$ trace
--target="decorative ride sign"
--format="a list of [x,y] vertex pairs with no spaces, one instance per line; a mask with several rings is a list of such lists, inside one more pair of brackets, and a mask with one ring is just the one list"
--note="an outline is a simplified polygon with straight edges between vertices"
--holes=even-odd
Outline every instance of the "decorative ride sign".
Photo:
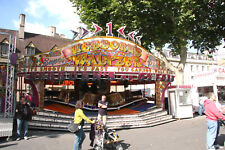
[[[94,78],[101,78],[102,75],[107,77],[113,79],[115,74],[124,74],[119,77],[122,79],[133,79],[132,75],[125,75],[128,74],[136,74],[138,80],[146,79],[148,80],[152,80],[153,76],[155,80],[160,79],[164,81],[169,81],[174,78],[173,73],[166,68],[164,63],[159,59],[154,56],[138,44],[140,44],[142,36],[137,36],[136,39],[137,44],[136,45],[134,36],[138,33],[136,31],[132,31],[126,36],[124,32],[126,26],[119,28],[117,32],[125,38],[120,38],[113,37],[112,30],[112,22],[110,22],[106,25],[108,29],[107,36],[97,36],[89,38],[74,41],[74,42],[62,48],[57,49],[53,50],[26,58],[20,61],[19,66],[19,70],[22,74],[25,73],[29,73],[29,78],[34,78],[38,76],[39,79],[45,77],[44,73],[48,73],[49,79],[54,79],[54,73],[58,72],[59,79],[63,80],[65,76],[64,75],[65,72],[70,79],[75,79],[78,74],[82,74],[82,78],[88,78],[90,72]],[[102,28],[97,25],[98,24],[93,23],[93,27],[95,28],[94,35],[102,31]],[[83,31],[82,37],[86,36],[90,32],[82,27]],[[133,41],[125,39],[127,37]],[[77,37],[77,32],[73,31],[76,35]]]

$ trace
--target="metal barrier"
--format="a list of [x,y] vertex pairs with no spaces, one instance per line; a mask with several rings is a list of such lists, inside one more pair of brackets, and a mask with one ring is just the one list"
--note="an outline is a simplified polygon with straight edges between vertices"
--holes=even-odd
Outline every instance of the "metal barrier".
[[13,118],[5,118],[1,117],[0,120],[0,137],[8,137],[12,136],[13,126]]

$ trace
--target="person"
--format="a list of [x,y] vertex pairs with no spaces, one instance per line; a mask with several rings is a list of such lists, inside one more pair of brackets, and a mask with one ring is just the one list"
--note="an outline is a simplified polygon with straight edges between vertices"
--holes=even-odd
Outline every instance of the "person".
[[[223,106],[219,103],[220,102],[216,100],[216,96],[213,100],[213,101],[216,105],[217,109],[222,113],[224,113],[224,111]],[[216,147],[223,147],[218,145],[217,140],[219,134],[220,126],[220,119],[218,119],[217,124],[217,132],[215,142],[214,144],[218,146]]]
[[98,119],[99,121],[103,121],[103,125],[106,125],[106,121],[107,117],[106,118],[107,112],[108,102],[106,100],[106,96],[104,95],[102,95],[102,99],[98,102],[99,111],[98,109]]
[[29,122],[32,118],[32,111],[30,107],[30,106],[25,99],[24,95],[23,97],[22,95],[20,98],[19,104],[18,102],[16,106],[16,110],[17,126],[17,141],[21,140],[22,139],[21,130],[23,124],[24,132],[24,139],[27,140],[28,140],[28,120]]
[[215,150],[216,148],[220,148],[222,147],[217,144],[217,142],[218,132],[217,134],[218,126],[218,119],[225,120],[225,116],[219,111],[214,102],[216,98],[215,94],[213,93],[209,93],[208,95],[209,99],[206,99],[204,102],[205,112],[207,123],[208,128],[207,135],[207,149],[210,150]]
[[83,106],[84,105],[82,100],[79,101],[78,100],[75,106],[76,110],[75,109],[74,122],[76,124],[80,124],[81,126],[81,127],[78,132],[75,133],[75,139],[73,147],[73,150],[81,150],[82,144],[85,138],[86,137],[84,132],[83,129],[84,124],[84,120],[92,124],[93,124],[96,122],[91,120],[87,117],[86,117],[82,110]]
[[199,115],[202,116],[205,110],[204,105],[204,101],[208,98],[204,96],[202,97],[200,97],[199,100]]
[[23,96],[25,96],[25,98],[31,107],[34,108],[35,106],[34,102],[33,101],[31,93],[27,93]]

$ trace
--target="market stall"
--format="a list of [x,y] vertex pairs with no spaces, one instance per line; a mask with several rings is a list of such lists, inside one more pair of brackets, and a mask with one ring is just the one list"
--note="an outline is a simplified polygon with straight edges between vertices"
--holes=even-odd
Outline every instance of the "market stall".
[[[197,74],[194,76],[192,93],[193,97],[192,95],[193,104],[194,108],[198,108],[199,104],[199,97],[203,96],[207,93],[212,92],[217,96],[217,102],[218,100],[221,104],[225,104],[225,67],[223,66],[216,66],[210,71],[202,73]],[[197,111],[199,110],[195,110],[193,111]]]

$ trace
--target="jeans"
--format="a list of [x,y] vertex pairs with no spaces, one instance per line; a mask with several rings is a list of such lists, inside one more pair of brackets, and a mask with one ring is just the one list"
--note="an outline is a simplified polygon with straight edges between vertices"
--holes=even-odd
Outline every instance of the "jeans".
[[202,116],[205,110],[204,109],[204,105],[200,104],[199,105],[199,115]]
[[220,121],[217,121],[217,132],[214,144],[215,145],[219,144],[216,142],[218,142],[218,138],[220,127]]
[[18,138],[22,138],[21,133],[21,128],[23,124],[24,132],[24,136],[25,138],[28,134],[28,121],[27,120],[17,119],[17,136]]
[[82,146],[82,144],[86,136],[85,135],[84,130],[83,132],[83,127],[81,127],[81,129],[76,133],[75,134],[75,139],[73,147],[73,150],[80,150],[80,149]]
[[213,149],[214,147],[214,145],[216,142],[218,134],[217,135],[218,125],[218,121],[208,120],[207,121],[208,130],[207,133],[207,149]]

